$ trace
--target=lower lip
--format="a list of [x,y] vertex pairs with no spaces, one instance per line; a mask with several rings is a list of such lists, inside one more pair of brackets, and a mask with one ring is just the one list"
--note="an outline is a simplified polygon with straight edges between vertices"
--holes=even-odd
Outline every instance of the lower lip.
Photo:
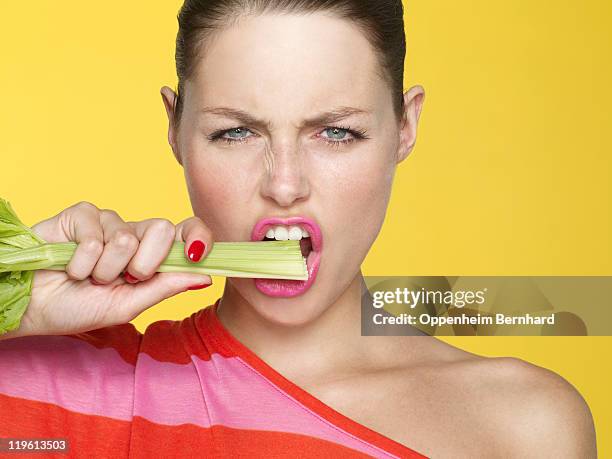
[[271,279],[254,279],[256,288],[262,293],[268,296],[275,297],[284,297],[282,298],[294,297],[302,294],[308,290],[314,282],[317,275],[320,263],[321,252],[311,251],[306,259],[308,275],[308,279],[304,281]]

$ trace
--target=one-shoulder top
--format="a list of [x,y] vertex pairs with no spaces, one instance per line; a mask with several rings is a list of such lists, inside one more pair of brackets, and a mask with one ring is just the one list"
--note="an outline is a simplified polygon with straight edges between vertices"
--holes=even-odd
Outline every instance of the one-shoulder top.
[[[280,458],[284,457],[319,458],[424,458],[421,454],[343,415],[287,379],[247,348],[224,327],[216,315],[217,302],[180,321],[163,320],[151,323],[142,334],[130,323],[73,335],[21,337],[0,341],[0,439],[65,439],[68,452],[44,457],[141,457]],[[9,453],[10,457],[21,458],[23,454]],[[41,458],[40,453],[32,453],[31,457]]]

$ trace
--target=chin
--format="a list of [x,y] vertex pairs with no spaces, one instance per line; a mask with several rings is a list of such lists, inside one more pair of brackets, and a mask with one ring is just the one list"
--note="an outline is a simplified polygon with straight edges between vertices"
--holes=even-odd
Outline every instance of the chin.
[[345,265],[341,270],[339,266],[337,271],[329,265],[322,269],[316,281],[304,291],[294,295],[283,294],[278,296],[274,290],[266,294],[267,290],[258,288],[257,279],[235,278],[231,279],[230,295],[240,302],[254,314],[272,325],[284,327],[302,327],[316,321],[329,310],[358,277],[360,272],[358,267],[351,276]]
[[267,296],[258,291],[254,292],[255,299],[251,304],[257,314],[266,320],[279,326],[296,327],[303,326],[313,321],[321,315],[327,308],[326,304],[314,290],[312,290],[302,295],[288,298],[277,298]]

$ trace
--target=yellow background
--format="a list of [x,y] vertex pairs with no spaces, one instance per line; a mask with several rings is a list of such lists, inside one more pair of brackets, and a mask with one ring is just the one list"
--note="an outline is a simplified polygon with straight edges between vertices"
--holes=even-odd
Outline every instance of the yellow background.
[[[565,1],[556,0],[497,2],[478,0],[436,2],[412,0],[406,4],[408,50],[405,85],[422,84],[427,93],[416,150],[399,169],[385,227],[363,266],[366,275],[612,275],[611,224],[611,85],[612,4],[605,0]],[[166,144],[166,118],[158,91],[162,84],[175,85],[174,42],[179,1],[41,1],[0,3],[0,196],[8,199],[25,222],[31,225],[82,199],[117,211],[127,220],[164,216],[177,223],[191,214],[182,172]],[[612,456],[611,348],[612,337],[509,338],[447,338],[467,350],[485,355],[514,355],[556,371],[575,385],[587,400],[595,417],[601,458]],[[182,318],[214,301],[222,291],[223,279],[215,278],[215,286],[202,292],[188,292],[154,307],[133,322],[142,330],[151,320]]]

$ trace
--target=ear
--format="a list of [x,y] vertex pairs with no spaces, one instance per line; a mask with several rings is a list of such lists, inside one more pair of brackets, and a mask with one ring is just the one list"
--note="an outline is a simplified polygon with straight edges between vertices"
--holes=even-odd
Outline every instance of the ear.
[[423,105],[425,93],[423,87],[417,85],[409,89],[404,95],[404,109],[400,129],[400,142],[397,153],[397,163],[403,161],[410,153],[415,145],[417,132],[417,127]]
[[175,157],[182,166],[182,159],[179,151],[178,150],[176,139],[177,139],[177,134],[175,124],[175,106],[177,98],[177,94],[172,89],[167,86],[163,86],[160,91],[167,115],[169,123],[168,130],[168,141],[171,147]]

